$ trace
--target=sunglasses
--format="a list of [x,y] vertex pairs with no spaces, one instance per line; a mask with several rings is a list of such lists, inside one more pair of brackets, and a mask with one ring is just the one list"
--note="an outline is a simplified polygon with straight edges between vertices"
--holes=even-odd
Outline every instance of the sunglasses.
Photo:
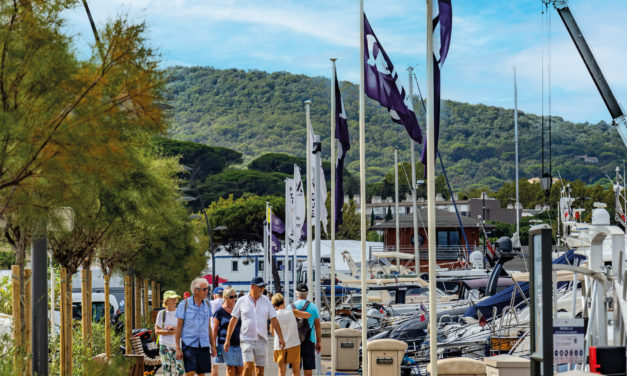
[[207,291],[208,289],[207,287],[203,288],[200,288],[196,287],[195,290],[203,291]]
[[234,296],[229,296],[230,299],[237,299],[237,295],[232,295]]

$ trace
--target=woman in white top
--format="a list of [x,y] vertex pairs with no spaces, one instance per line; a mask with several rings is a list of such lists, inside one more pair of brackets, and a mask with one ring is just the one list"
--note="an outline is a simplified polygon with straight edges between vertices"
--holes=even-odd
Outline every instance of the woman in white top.
[[286,376],[287,364],[292,364],[293,375],[300,375],[300,341],[296,318],[308,319],[312,314],[295,309],[285,308],[284,302],[284,298],[279,292],[272,297],[272,303],[277,311],[277,319],[279,323],[285,344],[284,348],[281,349],[278,336],[274,332],[274,362],[278,363],[279,369],[278,376]]
[[155,324],[155,334],[159,336],[159,353],[162,359],[163,375],[168,376],[179,376],[184,375],[184,368],[182,360],[176,359],[175,333],[177,322],[175,315],[177,305],[179,297],[175,291],[165,291],[163,298],[163,305],[165,309],[160,311],[157,316]]

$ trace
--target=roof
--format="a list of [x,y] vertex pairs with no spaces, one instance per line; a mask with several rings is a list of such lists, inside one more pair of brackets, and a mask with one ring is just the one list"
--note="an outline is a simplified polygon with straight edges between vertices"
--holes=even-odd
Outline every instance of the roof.
[[[459,228],[459,222],[456,214],[445,210],[437,209],[436,207],[436,227],[443,228]],[[399,224],[400,228],[413,228],[413,215],[411,214],[399,215]],[[466,228],[479,228],[480,224],[479,220],[462,215],[460,216],[463,226]],[[418,210],[418,226],[421,228],[427,228],[428,215],[427,208],[422,208]],[[391,219],[372,226],[373,229],[377,229],[396,228],[395,219]],[[485,223],[485,228],[493,228],[494,226]]]

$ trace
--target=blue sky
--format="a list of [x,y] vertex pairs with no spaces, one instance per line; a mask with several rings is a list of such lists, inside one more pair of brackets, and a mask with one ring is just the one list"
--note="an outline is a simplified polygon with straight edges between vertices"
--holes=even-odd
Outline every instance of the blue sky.
[[[316,76],[330,76],[330,57],[336,57],[339,78],[357,83],[359,79],[359,33],[358,0],[123,0],[91,1],[90,6],[97,24],[101,28],[106,20],[120,14],[128,15],[131,20],[144,21],[148,24],[148,38],[151,46],[160,52],[164,66],[176,65],[285,71]],[[542,112],[542,0],[453,0],[453,31],[450,51],[442,73],[442,98],[513,108],[513,82],[512,67],[516,65],[518,73],[519,109],[538,114]],[[557,13],[551,8],[551,63],[552,113],[572,121],[612,121]],[[627,26],[627,2],[619,0],[570,0],[570,6],[619,102],[627,102]],[[425,2],[402,0],[365,0],[365,11],[375,32],[402,76],[408,66],[414,66],[422,87],[425,81]],[[75,35],[76,48],[81,52],[87,51],[93,39],[83,7],[66,13],[67,31]],[[545,95],[545,114],[549,110]]]

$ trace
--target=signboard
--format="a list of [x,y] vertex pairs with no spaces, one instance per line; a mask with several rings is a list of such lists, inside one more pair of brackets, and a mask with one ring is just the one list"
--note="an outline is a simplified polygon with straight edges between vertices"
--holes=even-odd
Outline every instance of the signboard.
[[553,338],[554,360],[554,364],[577,363],[583,363],[585,360],[584,336],[585,332],[583,319],[554,319],[553,324]]

